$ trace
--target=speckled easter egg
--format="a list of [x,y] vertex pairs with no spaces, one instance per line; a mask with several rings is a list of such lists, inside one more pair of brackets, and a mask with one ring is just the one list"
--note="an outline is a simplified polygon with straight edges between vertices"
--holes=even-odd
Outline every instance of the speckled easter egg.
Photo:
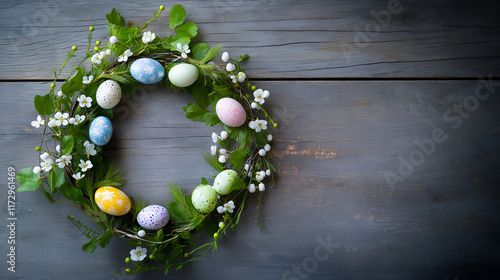
[[130,211],[131,207],[131,202],[128,196],[122,191],[116,188],[107,186],[97,189],[94,195],[95,202],[102,211],[110,215],[118,216],[122,216],[126,214]]
[[226,125],[230,127],[238,127],[244,124],[246,120],[246,113],[243,107],[239,102],[234,99],[225,97],[227,98],[222,98],[217,102],[216,107],[216,111],[217,115],[222,122]]
[[92,122],[89,129],[89,135],[90,139],[95,145],[102,146],[106,145],[110,140],[113,132],[113,128],[111,122],[108,118],[103,116],[98,116],[100,117],[95,118]]
[[221,172],[215,178],[213,187],[216,192],[220,195],[225,195],[229,193],[237,178],[238,178],[238,174],[236,171],[228,169]]
[[99,106],[105,109],[110,109],[114,107],[119,103],[122,96],[122,92],[119,83],[113,80],[105,80],[98,88],[96,94],[96,99]]
[[201,213],[209,213],[215,209],[217,202],[217,194],[215,190],[211,186],[206,184],[202,184],[193,190],[192,196],[191,198],[193,206]]
[[168,77],[172,84],[178,87],[187,87],[193,84],[197,80],[199,73],[197,67],[190,64],[183,63],[176,65],[169,70]]
[[165,207],[158,205],[149,205],[140,211],[137,217],[137,221],[141,227],[151,230],[156,230],[161,228],[165,226],[168,222],[170,217],[169,213]]
[[131,66],[130,72],[133,78],[142,83],[147,84],[154,84],[159,82],[163,79],[165,75],[165,71],[161,64],[157,61],[153,59],[149,58],[141,58],[134,61]]

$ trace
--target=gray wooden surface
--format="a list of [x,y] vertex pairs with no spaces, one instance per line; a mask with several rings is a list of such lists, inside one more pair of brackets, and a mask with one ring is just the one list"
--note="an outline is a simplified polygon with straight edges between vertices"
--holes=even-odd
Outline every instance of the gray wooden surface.
[[[280,125],[274,132],[274,162],[279,172],[277,187],[267,191],[261,213],[264,225],[261,232],[254,221],[256,201],[251,199],[236,233],[221,240],[219,250],[169,276],[175,279],[500,279],[500,171],[500,81],[496,80],[500,72],[500,4],[494,1],[401,1],[389,18],[379,18],[380,25],[373,15],[387,15],[389,1],[182,1],[190,20],[199,24],[202,41],[222,45],[232,54],[248,53],[251,58],[244,66],[257,85],[270,90],[273,96],[265,104]],[[0,38],[1,61],[0,74],[0,143],[2,218],[6,224],[7,167],[18,168],[36,165],[39,135],[29,124],[36,116],[32,97],[46,93],[53,68],[60,64],[72,45],[84,46],[88,25],[95,24],[97,39],[105,40],[105,14],[115,7],[128,19],[142,24],[161,3],[169,9],[174,4],[157,2],[139,4],[134,1],[54,1],[2,1],[0,8],[3,32]],[[215,174],[202,160],[202,153],[210,147],[212,129],[184,119],[181,108],[189,96],[152,87],[136,97],[120,104],[120,114],[112,121],[116,129],[111,144],[106,148],[107,158],[119,164],[127,173],[126,192],[154,203],[168,199],[165,182],[177,182],[191,192],[201,177]],[[80,250],[86,240],[65,218],[68,213],[85,220],[84,214],[62,205],[51,205],[40,192],[17,194],[16,273],[7,272],[7,232],[4,225],[0,233],[2,263],[0,279],[115,279],[112,273],[126,267],[123,261],[131,248],[121,240],[114,239],[106,249],[98,249],[91,255]],[[161,272],[141,275],[118,276],[120,280],[161,278]],[[167,35],[160,29],[169,21],[166,16],[151,29],[162,35]]]

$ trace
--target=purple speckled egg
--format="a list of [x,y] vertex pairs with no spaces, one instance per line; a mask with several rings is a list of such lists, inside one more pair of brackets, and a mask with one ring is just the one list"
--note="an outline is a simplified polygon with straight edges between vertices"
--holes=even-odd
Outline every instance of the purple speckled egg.
[[158,205],[149,205],[140,211],[137,217],[137,221],[141,227],[151,230],[156,230],[161,228],[165,226],[168,222],[170,217],[168,212],[166,208],[162,206]]
[[221,121],[221,122],[230,127],[238,127],[244,124],[246,120],[246,113],[244,108],[239,102],[234,99],[225,97],[227,98],[222,98],[217,102],[216,107],[216,111],[217,115]]

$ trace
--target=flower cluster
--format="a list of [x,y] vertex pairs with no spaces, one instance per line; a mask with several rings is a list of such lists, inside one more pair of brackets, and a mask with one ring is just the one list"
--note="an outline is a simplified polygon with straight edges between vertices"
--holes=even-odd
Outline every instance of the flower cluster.
[[[216,156],[218,151],[219,152],[219,156],[218,161],[221,163],[225,163],[230,156],[230,154],[228,154],[227,150],[223,148],[219,149],[218,149],[217,145],[212,145],[211,148],[211,155]],[[214,144],[219,142],[219,140],[225,140],[228,138],[228,134],[226,131],[222,131],[219,136],[217,133],[213,132],[212,135],[212,141]]]
[[226,71],[227,71],[232,82],[236,84],[237,83],[243,83],[247,78],[246,74],[244,72],[240,71],[237,73],[234,71],[238,69],[237,68],[236,65],[230,62],[227,61],[231,60],[228,52],[224,52],[221,57],[222,62],[229,62],[226,65]]

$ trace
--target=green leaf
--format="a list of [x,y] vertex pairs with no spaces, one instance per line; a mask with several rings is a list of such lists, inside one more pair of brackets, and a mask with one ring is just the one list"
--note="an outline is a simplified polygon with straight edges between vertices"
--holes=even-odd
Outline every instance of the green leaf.
[[74,93],[78,91],[82,88],[83,84],[82,82],[84,74],[84,69],[85,68],[81,67],[62,85],[61,90],[67,97],[71,98],[74,94]]
[[65,183],[65,174],[63,169],[57,167],[53,168],[52,168],[49,172],[48,178],[50,190],[51,193],[55,193],[56,189],[60,187],[61,185]]
[[45,196],[52,204],[56,202],[54,200],[51,195],[51,194],[46,191],[43,185],[41,185],[43,193]]
[[191,102],[188,102],[188,106],[181,108],[187,113],[185,114],[187,118],[196,121],[204,121],[204,116],[207,111]]
[[228,125],[223,125],[223,126],[228,133],[230,138],[236,141],[240,146],[241,147],[245,147],[249,145],[252,141],[252,136],[248,126],[241,126],[236,128],[230,127],[226,126]]
[[125,25],[125,20],[115,8],[114,7],[110,13],[106,15],[106,17],[108,20],[108,22],[113,24],[119,27],[124,27]]
[[205,230],[209,235],[209,236],[213,236],[214,233],[218,231],[218,229],[219,229],[217,220],[214,218],[213,218],[206,222],[204,226]]
[[206,87],[199,83],[197,83],[195,87],[193,89],[193,97],[197,105],[203,109],[205,109],[211,103],[210,100],[209,96],[210,92],[210,88]]
[[200,61],[204,59],[209,50],[209,48],[208,44],[204,43],[199,43],[194,45],[192,50],[193,58],[196,60]]
[[176,29],[176,33],[177,37],[187,37],[192,38],[196,36],[197,34],[198,28],[195,23],[191,22],[187,22],[180,26]]
[[232,92],[226,84],[219,84],[214,81],[213,86],[214,91],[218,93],[219,95],[223,97],[230,96],[232,95]]
[[203,63],[205,63],[209,61],[219,53],[221,46],[219,45],[217,45],[209,50],[205,56],[201,61]]
[[95,238],[91,238],[87,243],[82,246],[82,250],[87,252],[92,253],[96,248],[97,244],[97,240]]
[[212,110],[205,113],[204,117],[204,121],[207,126],[211,127],[220,123],[220,120],[215,111],[216,110]]
[[[127,41],[130,39],[134,39],[138,38],[142,36],[140,32],[137,27],[133,26],[135,27],[124,28],[118,31],[116,35],[118,39],[123,41]],[[120,53],[117,55],[121,55],[125,49],[122,49],[124,50]]]
[[52,98],[51,98],[50,94],[47,94],[43,96],[36,95],[34,99],[34,102],[35,108],[40,115],[48,115],[52,114],[55,110],[55,109]]
[[162,229],[159,229],[157,232],[156,239],[155,237],[156,241],[160,241],[163,240],[164,234]]
[[62,146],[62,150],[65,155],[67,155],[71,154],[72,151],[74,146],[74,140],[73,136],[69,135],[67,135],[63,137]]
[[247,54],[243,54],[245,55],[241,55],[240,58],[235,62],[240,62],[244,60],[248,59],[249,55]]
[[209,185],[209,184],[206,178],[202,177],[201,179],[201,183],[204,184]]
[[180,43],[183,45],[185,45],[189,44],[191,40],[190,39],[189,37],[176,37],[172,36],[166,41],[171,45],[166,44],[162,44],[163,47],[169,49],[173,51],[177,51],[177,44]]
[[247,153],[245,148],[241,148],[243,149],[239,149],[232,152],[228,160],[233,166],[234,170],[238,170],[242,168],[247,156]]
[[182,252],[182,247],[180,245],[176,245],[172,250],[170,254],[170,262],[174,262],[181,256]]
[[176,6],[172,7],[170,14],[169,25],[170,29],[173,29],[178,26],[184,23],[186,14],[185,9],[180,5],[174,5]]
[[182,233],[181,231],[181,235],[180,233],[182,239],[190,239],[191,235],[192,234],[188,231],[183,231]]
[[113,235],[113,232],[111,231],[109,231],[99,237],[97,240],[100,246],[100,247],[104,248],[110,241]]
[[65,183],[61,185],[59,189],[62,195],[66,198],[77,203],[84,204],[86,203],[85,199],[79,190],[77,189],[73,186]]
[[17,192],[34,191],[38,190],[38,189],[40,185],[38,181],[41,175],[33,173],[33,168],[31,167],[27,167],[22,169],[21,169],[19,173],[16,174],[16,180],[22,185],[17,188]]

